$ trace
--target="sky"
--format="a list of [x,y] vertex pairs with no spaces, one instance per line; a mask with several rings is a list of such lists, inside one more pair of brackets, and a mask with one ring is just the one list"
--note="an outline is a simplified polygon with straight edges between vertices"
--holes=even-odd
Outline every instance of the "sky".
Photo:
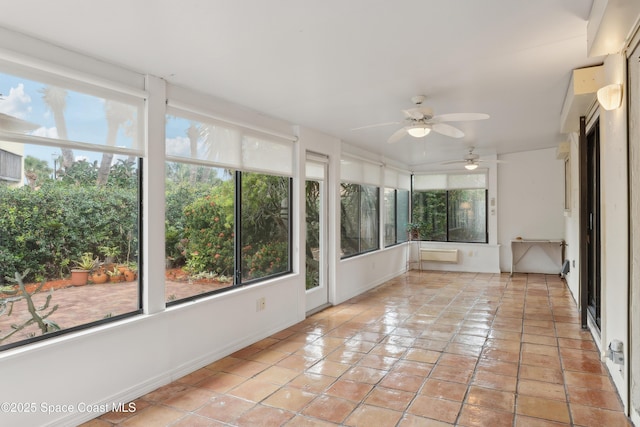
[[[0,112],[32,123],[39,126],[33,131],[27,133],[31,135],[58,139],[59,135],[54,116],[44,101],[42,91],[47,84],[7,74],[0,73]],[[64,118],[66,124],[68,140],[92,143],[99,147],[106,145],[108,128],[105,110],[106,99],[93,95],[71,90],[67,90]],[[190,143],[186,130],[191,126],[192,121],[178,117],[168,116],[166,123],[166,154],[174,156],[190,158]],[[45,161],[53,168],[54,162],[61,154],[61,150],[55,147],[27,144],[24,147],[24,156],[32,156]],[[133,148],[134,138],[120,127],[117,137],[116,146],[126,148]],[[76,160],[100,161],[103,153],[73,149]],[[200,138],[198,142],[198,158],[205,158],[207,150],[204,139]],[[122,106],[135,114],[136,107],[140,108],[138,116],[142,116],[143,102],[135,106],[118,103],[111,104]],[[127,156],[114,155],[114,162]]]

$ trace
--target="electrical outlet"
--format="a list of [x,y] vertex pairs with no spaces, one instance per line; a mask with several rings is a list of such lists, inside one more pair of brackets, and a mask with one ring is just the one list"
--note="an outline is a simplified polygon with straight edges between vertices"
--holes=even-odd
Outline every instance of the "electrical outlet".
[[256,312],[265,310],[266,306],[266,299],[265,297],[261,297],[256,300]]

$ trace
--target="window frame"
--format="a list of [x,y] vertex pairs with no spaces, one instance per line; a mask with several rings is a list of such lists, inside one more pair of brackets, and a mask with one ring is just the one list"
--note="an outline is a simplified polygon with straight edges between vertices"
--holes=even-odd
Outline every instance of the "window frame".
[[[383,223],[383,238],[384,248],[388,248],[407,242],[409,239],[406,231],[406,227],[409,221],[411,212],[411,205],[410,201],[411,197],[411,191],[407,190],[390,187],[385,187],[384,191],[386,194],[386,190],[392,190],[394,197],[394,204],[393,208],[394,216],[394,220],[392,224],[394,229],[395,237],[393,242],[387,244],[386,237],[384,229],[386,229],[387,224],[387,218],[384,214]],[[404,226],[405,233],[401,233],[404,239],[400,238],[399,217],[399,209],[398,196],[400,192],[406,192],[408,199],[406,216],[407,222]],[[383,206],[383,211],[386,215],[387,211],[386,206]]]
[[[347,255],[341,255],[341,260],[351,258],[360,255],[373,252],[380,250],[380,198],[380,186],[369,184],[363,184],[345,181],[341,181],[340,188],[344,185],[358,186],[358,203],[357,207],[358,213],[357,221],[358,237],[358,249],[355,253],[351,253]],[[375,218],[375,229],[376,243],[375,247],[369,249],[363,250],[362,246],[363,239],[361,231],[363,216],[363,187],[368,187],[375,189],[376,201],[375,205],[376,213],[371,217]],[[340,230],[341,232],[340,241],[342,247],[342,234],[343,228],[341,224]],[[342,207],[342,194],[341,195],[340,203]],[[341,223],[342,221],[342,208],[341,209]]]

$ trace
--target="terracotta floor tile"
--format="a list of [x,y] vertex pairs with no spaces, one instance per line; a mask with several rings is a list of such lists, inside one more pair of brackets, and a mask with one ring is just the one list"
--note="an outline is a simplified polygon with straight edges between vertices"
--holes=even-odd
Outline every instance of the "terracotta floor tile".
[[196,387],[206,389],[220,393],[224,393],[241,383],[247,380],[247,378],[223,372],[219,372],[211,376],[196,384]]
[[571,427],[571,424],[567,423],[563,423],[535,418],[525,416],[521,415],[517,415],[516,418],[515,427]]
[[339,379],[326,390],[324,394],[344,399],[358,402],[363,400],[368,393],[372,390],[373,386],[370,384]]
[[527,380],[523,380],[519,381],[517,390],[519,395],[525,395],[550,399],[563,401],[567,402],[566,393],[564,385],[547,382]]
[[255,376],[254,379],[271,383],[280,385],[284,385],[299,375],[299,372],[294,370],[278,366],[271,366],[265,370]]
[[449,341],[445,341],[436,339],[422,338],[417,338],[413,344],[413,348],[419,348],[427,350],[439,351],[443,351],[449,343]]
[[512,412],[504,412],[491,409],[492,408],[476,406],[465,404],[462,409],[457,425],[468,427],[484,427],[488,426],[495,427],[511,427],[513,423],[513,418],[514,416]]
[[442,354],[442,353],[438,351],[422,349],[418,348],[410,348],[403,357],[403,359],[420,362],[427,363],[435,364],[438,360]]
[[521,364],[528,365],[544,367],[560,369],[561,365],[560,359],[557,355],[551,356],[536,353],[524,352],[521,355]]
[[525,365],[520,365],[519,375],[521,379],[526,379],[562,384],[564,380],[563,379],[562,371],[558,368],[546,368],[542,367]]
[[431,378],[467,384],[470,380],[473,373],[473,369],[462,369],[458,367],[446,365],[436,365],[431,372],[430,377]]
[[433,368],[433,364],[412,361],[406,360],[399,360],[392,368],[389,372],[410,375],[414,375],[427,377]]
[[388,370],[392,368],[399,359],[394,357],[383,356],[374,354],[367,354],[360,359],[357,364],[361,366],[382,370]]
[[498,339],[491,338],[486,340],[485,348],[490,348],[492,349],[505,351],[513,353],[519,353],[521,349],[522,344],[518,341]]
[[289,420],[293,418],[295,414],[291,412],[281,409],[259,405],[246,412],[237,419],[234,424],[239,427],[253,427],[257,426],[272,427],[277,427],[282,425]]
[[335,381],[335,378],[322,375],[318,374],[309,373],[305,373],[300,375],[291,381],[288,386],[299,388],[313,393],[320,393],[324,391],[329,385]]
[[559,353],[557,346],[553,346],[540,344],[530,343],[522,343],[522,353],[531,353],[549,356],[553,356],[557,357]]
[[181,383],[191,385],[197,384],[203,380],[212,376],[216,373],[208,368],[202,368],[182,377],[175,381],[177,383]]
[[348,417],[344,423],[347,426],[395,426],[402,416],[402,412],[395,411],[388,409],[375,406],[365,405],[361,405]]
[[409,407],[407,411],[412,414],[420,416],[450,423],[454,423],[458,416],[462,403],[449,400],[433,398],[428,396],[418,395]]
[[278,390],[261,402],[262,404],[294,412],[298,412],[318,395],[305,391],[304,390],[292,387],[285,387]]
[[571,413],[574,423],[577,425],[588,427],[631,427],[632,425],[627,417],[622,412],[603,409],[575,404],[571,404]]
[[255,404],[242,399],[226,395],[220,395],[211,399],[209,403],[204,406],[197,411],[199,415],[224,422],[231,422],[245,412],[252,408]]
[[423,271],[411,271],[336,306],[330,307],[302,321],[147,394],[136,400],[137,413],[110,412],[86,423],[82,427],[110,427],[116,425],[226,426],[283,425],[290,427],[323,427],[341,425],[412,427],[476,426],[551,427],[570,426],[570,413],[576,426],[628,426],[620,401],[590,332],[580,329],[580,317],[569,289],[556,275],[518,273],[514,275]]
[[562,365],[565,370],[570,371],[575,371],[587,373],[593,373],[603,375],[607,375],[607,370],[598,359],[591,357],[579,357],[575,358],[571,357],[562,357]]
[[515,401],[515,393],[506,392],[502,391],[475,386],[469,387],[469,389],[465,403],[470,405],[481,406],[503,411],[513,413]]
[[303,414],[327,421],[337,423],[343,422],[348,415],[355,409],[356,404],[346,400],[324,395],[318,397],[309,404],[302,412]]
[[124,427],[137,427],[160,426],[168,425],[176,421],[186,415],[186,413],[175,409],[161,406],[150,406],[137,413],[133,416],[124,421],[121,425]]
[[214,396],[214,392],[201,388],[190,388],[179,393],[173,395],[162,402],[164,405],[185,411],[194,411],[209,402],[210,399]]
[[351,368],[351,365],[342,363],[325,360],[322,360],[311,367],[307,369],[307,372],[313,373],[320,374],[333,377],[338,377]]
[[566,371],[564,374],[565,380],[567,385],[588,388],[611,391],[613,391],[614,387],[611,380],[608,375],[603,375],[584,372]]
[[294,354],[293,354],[276,363],[276,366],[278,366],[300,372],[312,366],[320,360],[318,359],[310,358]]
[[586,350],[597,351],[597,347],[595,343],[591,340],[576,339],[566,338],[559,338],[558,343],[561,348],[577,349]]
[[171,424],[171,427],[225,427],[224,423],[217,421],[208,418],[193,414],[189,414],[179,420],[178,422]]
[[508,376],[516,377],[518,374],[519,365],[516,363],[507,362],[498,360],[494,360],[480,359],[476,368],[476,372],[484,372]]
[[379,382],[387,373],[387,371],[364,367],[357,366],[352,368],[344,374],[341,378],[346,380],[350,380],[358,382],[362,382],[370,384],[375,384]]
[[522,342],[527,343],[538,344],[550,346],[558,346],[558,339],[552,336],[541,335],[527,334],[522,334]]
[[569,402],[572,404],[576,404],[617,411],[623,411],[623,406],[616,392],[569,386],[568,387]]
[[471,383],[476,386],[503,391],[514,393],[516,391],[517,377],[493,374],[494,373],[489,372],[477,370]]
[[398,427],[450,427],[454,424],[447,423],[410,414],[405,414],[398,425]]
[[366,398],[364,402],[370,405],[386,408],[398,411],[404,411],[415,397],[415,393],[394,389],[385,388],[380,386],[376,386],[371,391]]
[[266,369],[270,366],[270,364],[262,363],[257,362],[248,360],[241,360],[240,362],[222,369],[223,372],[225,372],[244,377],[249,378]]
[[570,421],[569,412],[567,403],[543,398],[519,395],[516,404],[516,413],[519,414],[539,418],[567,423]]
[[381,380],[379,384],[384,387],[411,392],[417,392],[420,388],[424,381],[424,377],[420,376],[402,374],[398,373],[389,373]]
[[228,394],[255,402],[259,402],[279,389],[278,385],[256,379],[248,379],[248,380],[237,386],[229,391]]
[[458,383],[450,382],[434,379],[427,379],[419,393],[430,397],[452,400],[462,402],[467,392],[467,385]]
[[468,369],[474,369],[478,361],[478,358],[474,356],[470,356],[450,353],[443,353],[438,362],[438,364],[443,365],[448,365],[462,367]]

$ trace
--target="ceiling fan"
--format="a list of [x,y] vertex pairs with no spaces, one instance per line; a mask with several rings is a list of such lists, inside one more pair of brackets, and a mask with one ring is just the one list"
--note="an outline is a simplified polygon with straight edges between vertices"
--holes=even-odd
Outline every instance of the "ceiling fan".
[[464,164],[464,167],[468,170],[472,170],[476,169],[479,165],[479,163],[504,163],[504,161],[498,160],[488,160],[480,159],[479,155],[473,153],[475,147],[471,146],[473,147],[469,147],[468,154],[464,155],[463,160],[448,161],[440,163],[443,165],[458,164]]
[[431,131],[447,136],[455,138],[461,138],[465,135],[461,130],[444,122],[480,120],[488,119],[490,115],[482,113],[454,113],[438,115],[434,115],[432,109],[422,105],[426,97],[423,95],[418,95],[411,98],[416,107],[410,109],[402,110],[405,116],[404,121],[383,123],[365,126],[353,129],[351,130],[357,130],[395,124],[405,124],[402,128],[393,133],[387,141],[389,143],[394,143],[400,140],[407,134],[417,138],[426,137]]

